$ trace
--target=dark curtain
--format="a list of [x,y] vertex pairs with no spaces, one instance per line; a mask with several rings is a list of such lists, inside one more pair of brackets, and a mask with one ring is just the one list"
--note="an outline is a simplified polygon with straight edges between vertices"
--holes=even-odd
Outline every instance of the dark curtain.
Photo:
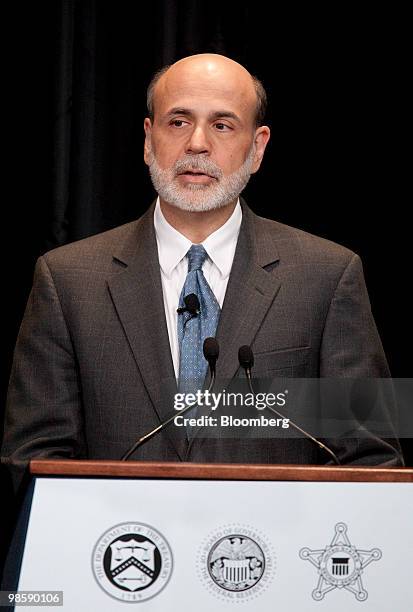
[[9,31],[8,58],[10,77],[6,90],[11,110],[3,118],[12,135],[8,152],[10,189],[6,200],[7,220],[2,233],[6,248],[2,282],[5,289],[5,364],[2,370],[2,390],[6,388],[14,343],[30,286],[35,258],[48,249],[117,226],[141,215],[154,196],[142,158],[142,124],[145,113],[145,89],[153,71],[186,55],[209,51],[230,55],[263,80],[270,98],[268,121],[272,128],[272,138],[263,167],[247,188],[246,197],[255,212],[337,241],[358,252],[363,260],[374,313],[394,377],[410,377],[410,301],[408,295],[411,256],[404,210],[412,198],[407,195],[406,123],[409,115],[405,16],[378,9],[317,8],[313,5],[273,5],[270,15],[268,3],[261,0],[230,2],[191,0],[153,0],[148,3],[107,0],[56,0],[15,4],[3,22]]

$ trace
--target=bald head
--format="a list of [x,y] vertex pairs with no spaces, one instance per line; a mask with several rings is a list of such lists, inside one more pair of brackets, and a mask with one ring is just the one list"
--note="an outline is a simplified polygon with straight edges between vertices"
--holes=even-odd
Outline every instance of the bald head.
[[265,91],[260,81],[249,73],[243,66],[229,58],[218,54],[199,54],[184,58],[170,66],[166,66],[155,74],[148,88],[147,97],[148,112],[150,119],[154,120],[158,100],[176,91],[187,91],[195,95],[201,95],[204,90],[221,92],[229,96],[236,96],[241,99],[246,111],[250,113],[254,128],[263,125],[267,101]]

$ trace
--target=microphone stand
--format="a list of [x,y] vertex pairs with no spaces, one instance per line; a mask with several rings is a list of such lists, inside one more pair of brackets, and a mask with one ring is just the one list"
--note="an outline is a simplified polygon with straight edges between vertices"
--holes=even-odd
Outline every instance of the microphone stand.
[[[301,434],[310,439],[321,449],[328,453],[332,458],[337,465],[341,465],[340,461],[334,452],[328,447],[309,433],[297,425],[290,419],[282,414],[272,407],[265,404],[266,408],[272,412],[280,418],[288,420],[289,424],[291,424],[293,428],[300,432]],[[251,367],[240,364],[244,367],[246,374],[249,388],[254,397],[256,397],[256,395],[252,385]]]
[[[199,403],[196,401],[186,406],[154,429],[137,440],[135,444],[121,457],[120,461],[126,461],[138,448],[149,440],[168,425],[172,422],[178,417],[183,415]],[[210,367],[211,373],[211,379],[210,384],[206,392],[205,390],[203,394],[204,397],[206,393],[211,391],[215,383],[216,375],[216,371],[215,367]]]

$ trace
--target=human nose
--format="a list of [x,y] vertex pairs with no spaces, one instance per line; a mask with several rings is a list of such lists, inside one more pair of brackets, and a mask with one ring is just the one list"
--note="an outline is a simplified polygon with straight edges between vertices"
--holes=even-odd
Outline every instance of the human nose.
[[204,129],[202,126],[195,126],[188,140],[186,147],[186,153],[191,154],[210,153],[210,144]]

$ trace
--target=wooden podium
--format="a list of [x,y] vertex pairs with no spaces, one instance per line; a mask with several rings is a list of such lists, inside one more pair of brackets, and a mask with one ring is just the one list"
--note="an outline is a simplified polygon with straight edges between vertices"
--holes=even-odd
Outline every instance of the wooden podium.
[[413,548],[413,469],[262,465],[81,461],[33,460],[30,465],[33,482],[18,591],[63,592],[63,610],[73,612],[117,612],[131,609],[134,603],[147,612],[212,612],[240,609],[257,612],[303,612],[315,610],[396,612],[411,612],[413,605],[411,583],[411,555]]
[[145,478],[236,480],[304,481],[370,482],[413,482],[413,468],[394,468],[390,469],[375,467],[338,467],[254,464],[207,464],[172,462],[155,462],[133,461],[128,462],[87,460],[83,461],[38,459],[30,462],[30,473],[35,476],[71,476]]

